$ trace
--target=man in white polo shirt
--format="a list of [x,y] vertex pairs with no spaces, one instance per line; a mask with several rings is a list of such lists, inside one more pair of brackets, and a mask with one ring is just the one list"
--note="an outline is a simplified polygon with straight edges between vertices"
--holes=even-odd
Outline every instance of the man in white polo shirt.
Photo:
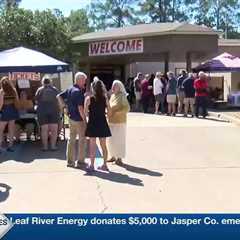
[[[161,76],[162,74],[161,72],[157,72],[153,83],[153,91],[155,98],[155,114],[158,114],[160,103],[164,102],[163,101],[163,88],[164,86],[161,80]],[[164,110],[163,108],[163,104],[161,104],[161,110],[162,114]]]

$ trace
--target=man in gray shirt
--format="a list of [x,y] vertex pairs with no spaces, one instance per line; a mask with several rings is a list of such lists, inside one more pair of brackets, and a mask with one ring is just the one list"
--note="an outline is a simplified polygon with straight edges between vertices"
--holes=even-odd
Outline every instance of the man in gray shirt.
[[49,132],[51,132],[50,136],[50,140],[51,150],[53,151],[57,149],[56,146],[57,137],[58,131],[58,125],[60,117],[60,110],[58,102],[56,97],[59,93],[57,89],[56,88],[52,86],[51,80],[48,78],[43,78],[42,83],[43,86],[38,89],[35,96],[37,104],[37,115],[39,124],[41,127],[41,136],[43,147],[42,151],[47,151],[48,149],[48,138]]

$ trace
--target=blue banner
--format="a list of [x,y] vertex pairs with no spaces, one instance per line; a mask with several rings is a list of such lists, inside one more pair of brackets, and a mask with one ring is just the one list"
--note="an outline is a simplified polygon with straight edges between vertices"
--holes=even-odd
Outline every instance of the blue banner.
[[[240,214],[229,215],[225,214],[45,214],[7,214],[5,215],[14,226],[4,235],[2,239],[12,240],[18,239],[25,240],[29,239],[33,240],[74,239],[111,239],[120,238],[124,240],[129,239],[194,239],[240,239]],[[0,219],[0,228],[6,221]]]

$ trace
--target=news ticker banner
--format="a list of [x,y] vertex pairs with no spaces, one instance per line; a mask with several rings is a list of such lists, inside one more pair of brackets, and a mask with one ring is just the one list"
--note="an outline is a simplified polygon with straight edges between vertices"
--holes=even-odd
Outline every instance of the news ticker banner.
[[109,239],[115,238],[136,239],[145,239],[153,236],[166,237],[171,239],[175,237],[187,239],[199,238],[210,239],[240,239],[240,214],[234,214],[230,215],[226,214],[49,214],[7,214],[5,215],[0,215],[0,239],[52,239],[94,239],[98,238]]

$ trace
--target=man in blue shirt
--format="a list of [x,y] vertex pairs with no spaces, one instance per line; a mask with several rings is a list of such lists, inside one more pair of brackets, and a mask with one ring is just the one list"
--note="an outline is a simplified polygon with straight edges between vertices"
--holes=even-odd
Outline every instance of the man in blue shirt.
[[[86,124],[86,117],[84,113],[84,92],[85,84],[87,79],[87,75],[83,72],[79,72],[75,74],[75,84],[68,89],[60,93],[57,97],[59,101],[61,106],[67,108],[69,118],[69,122],[70,134],[67,146],[67,167],[75,167],[75,162],[77,159],[77,167],[83,167],[85,164],[85,146],[86,140],[85,136]],[[77,136],[78,136],[79,146],[78,153],[79,151],[79,158],[76,157],[76,148],[75,150]]]
[[182,85],[183,81],[188,77],[187,72],[184,70],[182,70],[180,75],[177,80],[177,91],[178,107],[178,113],[182,113],[183,109],[184,99],[185,95],[184,97],[184,91]]
[[170,115],[175,116],[176,114],[176,101],[177,99],[176,94],[177,82],[173,73],[174,72],[168,72],[167,74],[168,78],[168,82],[166,90],[167,97],[168,109],[168,114],[166,115]]
[[195,95],[194,82],[196,78],[194,75],[195,74],[190,73],[188,78],[187,78],[183,81],[182,85],[184,92],[185,97],[184,100],[184,116],[187,117],[188,115],[189,109],[189,105],[190,107],[192,118],[194,115],[194,111]]

